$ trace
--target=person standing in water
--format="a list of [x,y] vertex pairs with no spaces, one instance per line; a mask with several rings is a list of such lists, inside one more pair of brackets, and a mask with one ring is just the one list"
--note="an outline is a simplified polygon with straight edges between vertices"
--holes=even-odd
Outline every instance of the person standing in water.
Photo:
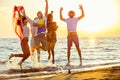
[[81,11],[82,13],[83,14],[78,17],[73,17],[75,16],[75,12],[73,11],[69,11],[68,14],[69,18],[65,18],[67,19],[63,18],[62,13],[63,9],[61,6],[60,11],[60,19],[65,22],[67,23],[68,34],[67,39],[67,45],[68,49],[67,50],[68,64],[66,65],[70,65],[70,52],[72,45],[72,43],[74,43],[76,47],[80,60],[80,64],[82,65],[82,60],[81,51],[79,45],[79,39],[76,31],[77,27],[77,25],[78,21],[82,19],[84,17],[84,13],[83,8],[80,4],[79,8]]
[[57,27],[56,22],[53,22],[53,14],[52,16],[53,12],[52,10],[50,14],[48,14],[47,19],[47,34],[48,48],[48,58],[49,62],[52,54],[52,64],[54,64],[55,63],[54,56],[55,53],[54,50],[57,39],[56,30],[58,29],[58,25]]

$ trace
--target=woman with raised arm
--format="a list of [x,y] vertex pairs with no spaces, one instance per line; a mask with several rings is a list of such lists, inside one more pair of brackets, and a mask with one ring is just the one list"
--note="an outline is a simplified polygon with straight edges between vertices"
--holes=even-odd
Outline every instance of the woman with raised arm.
[[22,70],[22,63],[30,56],[30,52],[28,43],[29,35],[29,29],[27,25],[27,19],[23,16],[20,14],[21,9],[22,9],[24,8],[20,6],[18,7],[15,6],[14,8],[13,21],[14,26],[16,34],[17,34],[21,41],[21,46],[23,53],[24,54],[11,54],[9,58],[10,59],[13,57],[22,57],[22,60],[18,63],[20,66]]

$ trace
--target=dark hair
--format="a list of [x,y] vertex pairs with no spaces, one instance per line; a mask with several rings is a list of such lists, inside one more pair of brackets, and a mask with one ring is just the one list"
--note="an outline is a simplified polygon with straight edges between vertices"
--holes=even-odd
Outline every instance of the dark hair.
[[50,19],[48,18],[53,18],[53,15],[52,14],[48,14],[47,17],[48,21]]
[[[21,20],[17,20],[17,25],[21,25]],[[22,24],[26,19],[27,21],[26,17],[22,17]]]
[[[26,20],[28,19],[26,17],[22,17],[22,23]],[[21,20],[17,20],[17,25],[21,25]]]
[[71,11],[68,12],[70,13],[74,13],[75,15],[75,12],[71,10]]
[[48,14],[47,17],[47,23],[51,22],[53,19],[53,15],[52,14]]
[[26,17],[22,17],[22,18],[23,23],[26,19],[27,21]]
[[21,25],[21,20],[17,20],[17,25]]

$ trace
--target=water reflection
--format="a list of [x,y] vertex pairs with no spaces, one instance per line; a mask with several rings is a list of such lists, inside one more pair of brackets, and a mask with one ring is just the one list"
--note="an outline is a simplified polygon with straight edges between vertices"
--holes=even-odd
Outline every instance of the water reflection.
[[90,37],[88,40],[88,45],[92,47],[97,45],[97,41],[95,37]]

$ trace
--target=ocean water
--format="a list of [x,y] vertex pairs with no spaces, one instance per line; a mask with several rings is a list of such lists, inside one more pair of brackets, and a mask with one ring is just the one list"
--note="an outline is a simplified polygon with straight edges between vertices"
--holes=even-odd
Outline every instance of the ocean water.
[[[110,63],[108,64],[117,63],[115,62],[120,63],[120,37],[104,37],[100,38],[80,38],[80,46],[82,54],[83,66],[86,65],[94,65],[103,64]],[[20,60],[22,58],[14,58],[10,61],[14,62],[12,64],[8,63],[10,64],[7,63],[9,55],[12,53],[22,53],[20,45],[19,39],[15,38],[0,38],[0,70],[0,74],[2,74],[1,72],[8,71],[6,70],[14,69],[18,68],[17,64]],[[63,66],[67,64],[67,39],[65,38],[58,38],[58,40],[55,47],[55,64],[58,66]],[[75,47],[74,44],[71,50],[71,64],[76,65],[80,65],[79,58]],[[35,64],[31,65],[31,58],[29,58],[23,63],[23,67],[24,69],[28,69],[32,66],[36,64],[38,64],[37,61],[37,55],[35,51],[34,58],[34,63]],[[45,67],[46,66],[50,65],[50,64],[47,59],[48,55],[48,53],[44,51],[41,51],[41,65]]]

